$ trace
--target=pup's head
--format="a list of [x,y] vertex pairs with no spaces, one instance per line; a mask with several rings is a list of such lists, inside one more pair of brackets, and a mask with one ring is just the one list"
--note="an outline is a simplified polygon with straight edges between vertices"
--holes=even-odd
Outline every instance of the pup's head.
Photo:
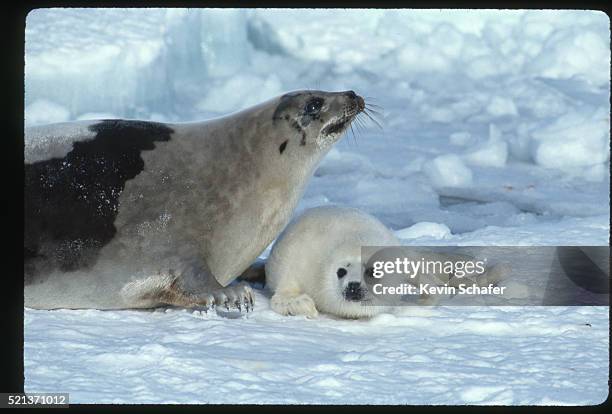
[[356,318],[369,317],[381,312],[383,308],[374,305],[374,295],[370,292],[366,278],[371,277],[369,270],[362,266],[360,253],[348,251],[353,249],[344,249],[340,247],[334,251],[323,270],[322,296],[323,300],[317,304],[321,311],[348,318]]

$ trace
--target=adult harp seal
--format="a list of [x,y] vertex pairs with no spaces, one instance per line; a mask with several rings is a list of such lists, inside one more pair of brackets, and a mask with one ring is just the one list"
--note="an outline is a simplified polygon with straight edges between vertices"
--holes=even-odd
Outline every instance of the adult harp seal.
[[28,128],[25,134],[24,306],[44,309],[69,308],[123,309],[153,307],[166,304],[184,307],[252,307],[252,290],[245,284],[227,286],[247,268],[287,224],[316,166],[365,106],[363,99],[353,92],[296,91],[224,117],[201,122],[170,124],[130,120],[83,121]]

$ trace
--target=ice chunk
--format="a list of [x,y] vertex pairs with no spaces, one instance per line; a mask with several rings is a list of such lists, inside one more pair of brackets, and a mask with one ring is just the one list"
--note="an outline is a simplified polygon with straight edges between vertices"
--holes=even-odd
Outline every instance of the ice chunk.
[[288,54],[283,44],[283,39],[271,24],[259,16],[255,14],[247,23],[247,36],[249,41],[255,49],[263,51],[271,55],[286,55]]
[[600,182],[606,178],[610,173],[610,165],[606,163],[601,163],[603,164],[598,164],[591,166],[586,167],[583,173],[581,174],[586,180],[596,182]]
[[118,118],[118,117],[111,113],[107,112],[88,112],[80,115],[75,118],[78,120],[89,120],[110,119],[114,119]]
[[523,123],[519,123],[516,128],[513,134],[509,135],[506,140],[508,147],[509,154],[515,159],[526,162],[531,162],[531,154],[530,149],[531,141],[530,130],[533,126],[531,124]]
[[242,71],[244,66],[248,64],[250,56],[247,29],[247,9],[203,9],[201,13],[201,47],[202,55],[211,76],[230,76]]
[[199,110],[221,113],[225,113],[238,110],[243,109],[274,97],[281,94],[283,90],[280,80],[273,74],[263,79],[254,75],[236,75],[223,80],[215,87],[196,105]]
[[500,130],[494,125],[490,123],[489,132],[489,138],[487,142],[479,148],[467,153],[464,158],[467,162],[474,165],[496,167],[503,167],[506,163],[508,152],[508,144],[502,140],[502,135]]
[[499,117],[503,116],[512,115],[518,115],[517,109],[512,99],[507,97],[498,96],[494,96],[487,107],[487,112],[493,116]]
[[348,152],[341,152],[336,148],[332,148],[316,170],[315,176],[338,175],[349,174],[353,172],[360,173],[369,173],[375,170],[370,160],[365,156]]
[[469,145],[473,143],[474,141],[474,137],[468,132],[454,132],[456,133],[452,133],[449,137],[449,142],[454,145],[461,146]]
[[604,108],[600,108],[591,114],[571,112],[558,118],[546,126],[531,133],[534,139],[532,143],[531,152],[533,159],[536,163],[545,167],[564,169],[582,166],[589,166],[605,162],[609,159],[609,130],[610,122],[609,113]]
[[142,106],[152,107],[159,106],[168,99],[171,92],[168,83],[169,69],[163,53],[165,32],[170,29],[164,22],[165,12],[154,8],[145,13],[136,9],[38,9],[28,14],[26,25],[25,84],[26,99],[37,99],[41,97],[61,103],[67,107],[72,117],[82,112],[111,112],[136,118],[143,110]]
[[434,187],[460,187],[469,186],[472,182],[472,172],[464,163],[460,157],[454,154],[446,154],[434,158],[430,163],[426,163],[423,167],[423,171],[430,180]]
[[477,80],[491,76],[503,74],[509,70],[509,68],[499,64],[499,59],[494,56],[490,53],[475,58],[466,62],[465,70],[470,77]]
[[543,76],[555,78],[570,78],[574,76],[583,77],[595,85],[604,85],[610,81],[610,53],[609,30],[607,34],[599,31],[588,30],[577,25],[563,30],[559,30],[551,35],[542,51],[533,61],[529,69]]
[[70,117],[70,111],[64,106],[45,99],[38,99],[31,104],[26,106],[25,111],[25,122],[27,126],[30,126],[44,124],[67,121]]
[[446,71],[450,69],[451,65],[451,60],[439,50],[433,50],[426,45],[422,45],[416,42],[408,44],[398,52],[397,59],[399,64],[411,71],[417,72]]
[[444,239],[450,237],[451,233],[450,229],[444,224],[429,222],[419,222],[408,228],[396,231],[396,236],[402,239],[410,239],[422,237],[428,237],[436,239]]

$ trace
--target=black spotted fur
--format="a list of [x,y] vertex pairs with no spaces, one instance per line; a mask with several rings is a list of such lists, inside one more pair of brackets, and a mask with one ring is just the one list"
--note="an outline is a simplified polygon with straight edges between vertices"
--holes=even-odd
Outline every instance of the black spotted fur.
[[112,239],[116,232],[114,222],[119,210],[119,198],[127,182],[142,172],[145,166],[141,155],[142,151],[155,149],[155,142],[169,141],[174,130],[162,123],[124,120],[105,120],[88,127],[97,134],[94,139],[74,143],[71,151],[62,158],[54,158],[25,165],[24,207],[24,260],[26,285],[36,270],[35,263],[44,262],[46,271],[54,268],[69,271],[93,265],[100,249]]

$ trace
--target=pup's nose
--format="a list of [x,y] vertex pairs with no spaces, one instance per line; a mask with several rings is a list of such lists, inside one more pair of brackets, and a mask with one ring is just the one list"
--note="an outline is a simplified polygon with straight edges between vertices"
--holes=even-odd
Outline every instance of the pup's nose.
[[355,292],[359,291],[360,287],[360,282],[350,282],[349,284],[348,282],[347,289],[351,292]]
[[361,289],[360,283],[358,282],[350,282],[347,286],[344,293],[346,300],[351,301],[358,301],[363,299],[363,292]]

